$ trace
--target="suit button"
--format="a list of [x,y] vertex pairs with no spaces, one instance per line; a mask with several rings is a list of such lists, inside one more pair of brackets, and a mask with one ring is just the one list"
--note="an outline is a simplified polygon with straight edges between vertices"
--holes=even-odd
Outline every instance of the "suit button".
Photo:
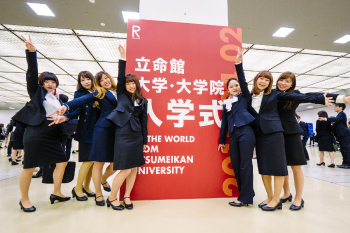
[[86,105],[86,108],[88,108],[88,105]]
[[86,119],[83,121],[86,122]]
[[87,115],[87,111],[85,114]]

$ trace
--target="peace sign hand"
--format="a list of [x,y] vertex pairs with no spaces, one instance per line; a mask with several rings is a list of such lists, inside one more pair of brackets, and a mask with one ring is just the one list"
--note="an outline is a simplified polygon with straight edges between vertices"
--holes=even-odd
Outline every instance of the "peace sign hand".
[[31,52],[35,52],[36,50],[36,49],[31,40],[30,34],[29,37],[28,35],[29,39],[28,41],[24,36],[21,35],[21,36],[25,43],[27,49]]
[[244,47],[241,51],[239,46],[238,48],[237,46],[237,53],[236,60],[236,64],[238,64],[242,62],[243,53],[245,50],[245,49]]
[[126,52],[125,48],[121,45],[119,45],[118,48],[119,52],[121,56],[121,58],[125,59],[126,57]]

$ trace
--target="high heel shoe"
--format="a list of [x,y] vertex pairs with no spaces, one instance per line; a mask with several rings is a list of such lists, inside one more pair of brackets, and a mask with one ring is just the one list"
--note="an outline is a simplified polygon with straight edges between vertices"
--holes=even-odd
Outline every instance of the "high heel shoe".
[[292,200],[292,194],[290,194],[289,197],[285,198],[286,199],[280,198],[280,200],[283,204],[284,203],[288,201],[291,202]]
[[96,197],[96,193],[92,192],[91,193],[87,192],[83,187],[83,193],[87,194],[88,197]]
[[325,162],[320,163],[315,165],[321,166],[323,166],[321,165],[325,166]]
[[[107,183],[109,182],[102,183],[101,181],[101,183],[103,187],[103,189],[107,192],[111,192],[111,189],[109,184]],[[103,186],[105,184],[109,185],[108,186],[108,187]]]
[[28,208],[23,207],[22,202],[21,204],[21,199],[19,203],[19,204],[21,208],[24,212],[32,212],[36,211],[36,208],[33,206],[32,206]]
[[329,165],[328,166],[328,167],[333,168],[335,168],[335,164],[334,163]]
[[111,203],[116,200],[118,199],[116,199],[112,201],[109,200],[109,196],[107,199],[107,207],[113,206],[112,207],[112,209],[115,210],[123,210],[126,208],[122,205],[115,206]]
[[55,204],[53,203],[57,200],[60,202],[64,202],[70,200],[71,197],[62,197],[52,194],[51,193],[50,198],[51,204]]
[[19,163],[13,161],[12,160],[11,165],[18,165]]
[[105,200],[104,199],[101,201],[97,201],[97,198],[102,197],[103,197],[103,195],[99,195],[101,196],[95,197],[95,201],[96,205],[100,206],[104,206],[105,204]]
[[[12,158],[7,159],[10,161],[8,162],[13,162]],[[20,159],[16,159],[16,162],[20,162],[21,160]]]
[[262,210],[265,211],[275,211],[277,209],[282,209],[282,202],[280,201],[276,206],[272,207],[270,207],[266,205],[262,207]]
[[249,204],[241,202],[239,203],[233,202],[229,202],[229,205],[236,207],[240,207],[244,205],[244,206],[248,206]]
[[297,205],[292,204],[289,209],[294,211],[299,210],[303,207],[304,207],[304,201],[302,198],[301,205],[299,206],[295,206]]
[[75,186],[72,190],[72,197],[75,198],[76,196],[77,201],[87,201],[88,199],[85,195],[81,197],[77,195],[75,191]]
[[133,203],[129,204],[127,204],[125,203],[125,199],[128,198],[130,199],[130,197],[125,197],[123,198],[124,202],[124,205],[126,209],[131,210],[133,209]]
[[268,205],[266,203],[262,202],[259,204],[258,203],[258,207],[261,208],[266,205]]

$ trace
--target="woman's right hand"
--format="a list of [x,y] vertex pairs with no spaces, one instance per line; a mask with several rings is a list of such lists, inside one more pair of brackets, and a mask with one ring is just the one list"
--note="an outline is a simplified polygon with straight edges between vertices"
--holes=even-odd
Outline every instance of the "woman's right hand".
[[36,49],[31,40],[30,34],[28,37],[29,37],[28,41],[24,36],[21,35],[21,36],[25,43],[27,49],[31,52],[35,52],[36,50]]
[[239,46],[238,48],[237,46],[237,51],[236,62],[234,63],[238,64],[242,62],[243,52],[245,51],[244,47],[241,51]]
[[221,152],[223,152],[223,148],[225,147],[225,144],[219,144],[218,148],[218,152],[221,148]]
[[67,107],[64,105],[62,105],[53,112],[46,116],[49,117],[56,114],[56,115],[53,121],[53,124],[59,124],[60,119],[59,116],[64,114],[67,110]]
[[119,45],[118,48],[119,52],[121,56],[121,58],[126,59],[126,49],[121,45]]

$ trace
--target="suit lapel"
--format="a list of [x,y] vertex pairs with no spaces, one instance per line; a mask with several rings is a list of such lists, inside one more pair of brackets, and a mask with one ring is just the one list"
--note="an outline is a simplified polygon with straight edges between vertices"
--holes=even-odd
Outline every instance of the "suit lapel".
[[107,91],[105,95],[109,100],[113,102],[114,105],[117,105],[117,100],[113,94],[109,91]]
[[262,112],[262,111],[266,105],[268,101],[268,99],[270,95],[263,95],[263,97],[260,108],[259,113]]

